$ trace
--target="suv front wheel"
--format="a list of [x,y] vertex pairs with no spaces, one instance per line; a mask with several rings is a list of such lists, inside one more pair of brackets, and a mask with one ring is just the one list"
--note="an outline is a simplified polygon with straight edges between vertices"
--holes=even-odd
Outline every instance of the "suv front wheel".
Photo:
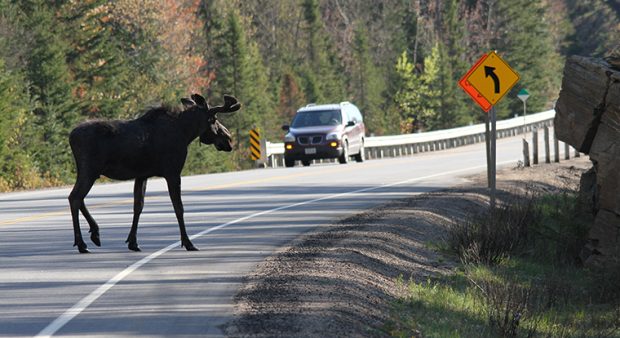
[[344,141],[343,144],[343,151],[342,155],[338,158],[339,163],[342,164],[347,164],[349,160],[348,147],[348,141]]

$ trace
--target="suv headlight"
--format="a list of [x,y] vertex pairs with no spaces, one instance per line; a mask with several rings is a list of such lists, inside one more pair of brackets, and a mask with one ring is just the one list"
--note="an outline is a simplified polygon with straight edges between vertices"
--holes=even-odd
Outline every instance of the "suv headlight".
[[338,133],[331,133],[326,136],[326,140],[339,140],[340,138],[340,134]]
[[284,142],[294,142],[295,140],[295,136],[293,134],[289,133],[287,133],[284,138]]

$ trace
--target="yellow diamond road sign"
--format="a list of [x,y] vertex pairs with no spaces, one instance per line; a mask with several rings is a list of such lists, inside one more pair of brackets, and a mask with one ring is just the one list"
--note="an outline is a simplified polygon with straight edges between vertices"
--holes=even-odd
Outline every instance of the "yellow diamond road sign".
[[479,64],[475,70],[470,74],[467,81],[488,101],[494,106],[519,80],[519,74],[514,71],[501,57],[494,52],[490,52],[483,62]]

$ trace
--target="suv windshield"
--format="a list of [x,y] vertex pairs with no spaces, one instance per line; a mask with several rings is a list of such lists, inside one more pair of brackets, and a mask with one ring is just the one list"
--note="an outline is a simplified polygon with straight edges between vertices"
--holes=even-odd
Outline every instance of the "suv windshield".
[[324,110],[320,111],[301,111],[297,113],[291,125],[292,128],[299,128],[304,127],[319,126],[338,125],[342,123],[341,114],[339,110]]

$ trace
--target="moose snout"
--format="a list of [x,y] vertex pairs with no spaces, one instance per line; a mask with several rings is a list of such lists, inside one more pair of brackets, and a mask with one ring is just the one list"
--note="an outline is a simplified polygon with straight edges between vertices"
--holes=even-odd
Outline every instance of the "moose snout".
[[224,151],[228,152],[232,151],[232,142],[231,140],[221,139],[219,138],[215,140],[214,145],[218,151]]

